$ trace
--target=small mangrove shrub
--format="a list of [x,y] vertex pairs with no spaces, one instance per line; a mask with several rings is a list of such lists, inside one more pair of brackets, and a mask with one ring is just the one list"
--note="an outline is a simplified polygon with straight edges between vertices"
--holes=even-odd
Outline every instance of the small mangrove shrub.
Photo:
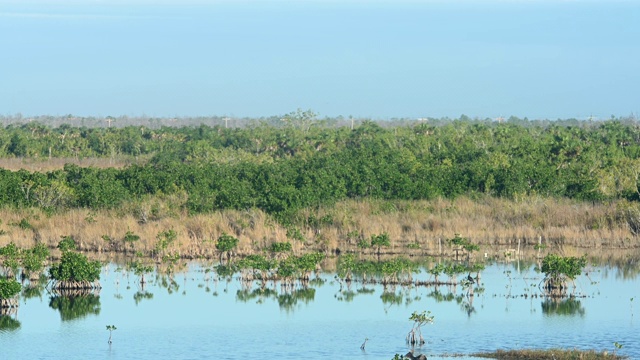
[[409,320],[413,322],[413,325],[406,337],[406,343],[412,346],[418,345],[419,346],[424,345],[425,341],[421,332],[422,325],[423,326],[434,322],[434,317],[430,311],[423,311],[419,313],[415,310],[410,316]]
[[[96,288],[100,288],[99,281],[101,265],[99,261],[89,261],[85,255],[68,250],[63,250],[63,252],[60,263],[52,265],[49,269],[49,277],[55,282],[54,289],[61,290],[88,290]],[[58,248],[64,249],[69,249],[70,244],[75,245],[70,237],[63,237],[63,240],[58,244]]]
[[224,233],[220,236],[219,236],[216,242],[216,248],[220,253],[220,263],[223,264],[223,255],[226,254],[228,263],[231,259],[232,253],[237,246],[239,241],[236,237]]
[[21,287],[20,283],[13,279],[0,278],[0,308],[10,308],[18,306],[18,302],[16,298],[21,291]]
[[112,332],[117,329],[115,325],[107,325],[105,329],[109,331],[109,336],[108,343],[111,344],[112,342]]
[[381,234],[371,236],[371,247],[376,247],[377,249],[377,254],[379,255],[381,254],[381,250],[382,246],[387,247],[391,246],[390,239],[389,235],[386,232]]
[[543,282],[543,288],[546,294],[552,296],[565,296],[569,281],[574,282],[575,278],[581,274],[583,269],[586,265],[586,256],[578,257],[564,257],[553,254],[548,254],[543,260],[541,270],[545,275]]
[[2,260],[1,264],[8,277],[15,277],[18,272],[20,265],[20,249],[12,242],[3,247],[0,247],[0,259]]

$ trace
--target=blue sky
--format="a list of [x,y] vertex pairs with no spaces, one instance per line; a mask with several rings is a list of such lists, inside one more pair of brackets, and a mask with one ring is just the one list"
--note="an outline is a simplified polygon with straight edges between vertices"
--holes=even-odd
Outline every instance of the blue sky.
[[363,0],[291,1],[121,0],[0,0],[0,114],[107,116],[269,116],[287,113],[299,108],[313,110],[323,116],[351,116],[381,119],[395,117],[457,117],[463,114],[473,117],[583,118],[637,115],[640,109],[640,1],[466,0],[367,1]]

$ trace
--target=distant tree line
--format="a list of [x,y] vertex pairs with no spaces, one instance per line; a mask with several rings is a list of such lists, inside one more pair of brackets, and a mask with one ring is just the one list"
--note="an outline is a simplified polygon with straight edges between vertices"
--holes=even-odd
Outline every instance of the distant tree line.
[[215,210],[257,208],[284,218],[303,208],[331,204],[347,198],[410,199],[452,198],[462,195],[484,194],[509,198],[524,196],[564,197],[593,201],[622,198],[638,200],[640,169],[640,124],[631,120],[612,120],[601,122],[538,122],[515,119],[502,123],[484,120],[430,120],[395,126],[369,121],[360,122],[352,129],[349,125],[339,126],[315,119],[313,112],[296,111],[281,118],[274,123],[258,123],[242,128],[227,128],[223,126],[167,127],[152,129],[146,127],[100,128],[73,127],[68,125],[51,128],[41,124],[10,125],[0,130],[0,157],[109,157],[114,155],[145,156],[145,162],[120,169],[84,168],[69,164],[62,169],[43,173],[0,169],[0,206],[17,207],[40,207],[52,212],[76,207],[99,208],[114,208],[128,201],[138,201],[156,195],[186,194],[186,208],[193,213],[211,212]]

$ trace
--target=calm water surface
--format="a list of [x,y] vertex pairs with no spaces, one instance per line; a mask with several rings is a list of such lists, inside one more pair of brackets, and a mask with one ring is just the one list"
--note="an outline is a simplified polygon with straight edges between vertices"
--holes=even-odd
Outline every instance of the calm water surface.
[[[74,302],[54,297],[45,290],[21,298],[18,313],[0,318],[0,359],[163,359],[242,359],[251,357],[265,359],[391,359],[395,353],[405,354],[408,349],[404,339],[412,324],[408,319],[413,311],[431,310],[436,322],[422,328],[427,342],[420,350],[434,360],[453,353],[467,354],[498,349],[570,347],[613,351],[615,341],[623,345],[621,353],[640,360],[640,279],[638,275],[612,267],[592,267],[577,280],[577,293],[586,296],[557,303],[538,297],[541,277],[532,266],[514,263],[488,265],[471,301],[461,286],[451,288],[447,286],[385,289],[380,285],[353,284],[342,289],[332,274],[324,274],[306,290],[287,291],[269,282],[266,292],[257,293],[257,285],[247,291],[239,280],[219,281],[199,263],[190,264],[187,271],[174,275],[174,282],[165,276],[151,275],[144,292],[138,284],[138,277],[111,264],[103,269],[100,296],[80,298]],[[109,335],[105,325],[116,325],[112,345],[107,344]],[[370,339],[364,352],[359,349],[365,337]],[[423,271],[417,276],[426,280],[430,277]]]

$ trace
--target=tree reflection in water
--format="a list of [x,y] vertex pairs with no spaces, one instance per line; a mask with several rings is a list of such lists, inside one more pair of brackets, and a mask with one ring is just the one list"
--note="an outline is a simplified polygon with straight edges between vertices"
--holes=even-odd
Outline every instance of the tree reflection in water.
[[255,289],[249,289],[245,288],[236,292],[236,300],[242,302],[247,302],[255,300],[259,304],[263,303],[266,299],[275,299],[282,310],[293,311],[301,300],[305,305],[311,302],[315,299],[316,289],[309,287],[302,287],[297,289],[293,289],[290,287],[282,287],[284,290],[280,292],[266,287],[259,287]]
[[[20,328],[21,324],[18,320],[7,314],[3,314],[3,311],[0,311],[0,332],[10,331],[14,331]],[[6,309],[1,309],[4,310]]]
[[66,296],[63,294],[57,295],[50,298],[49,307],[60,312],[62,321],[67,321],[84,318],[88,315],[99,315],[101,309],[99,296],[92,293],[76,293],[71,296]]
[[573,316],[578,315],[582,318],[585,314],[585,310],[582,306],[580,301],[573,298],[569,298],[564,300],[552,299],[545,299],[541,304],[543,314],[547,316],[559,315],[562,316]]
[[21,294],[23,300],[29,300],[27,299],[37,298],[42,299],[42,294],[45,287],[48,281],[47,276],[42,276],[36,280],[30,280],[28,284],[23,286]]
[[151,293],[147,291],[141,290],[143,291],[137,291],[133,296],[135,304],[138,305],[142,300],[147,299],[153,299],[153,293]]

